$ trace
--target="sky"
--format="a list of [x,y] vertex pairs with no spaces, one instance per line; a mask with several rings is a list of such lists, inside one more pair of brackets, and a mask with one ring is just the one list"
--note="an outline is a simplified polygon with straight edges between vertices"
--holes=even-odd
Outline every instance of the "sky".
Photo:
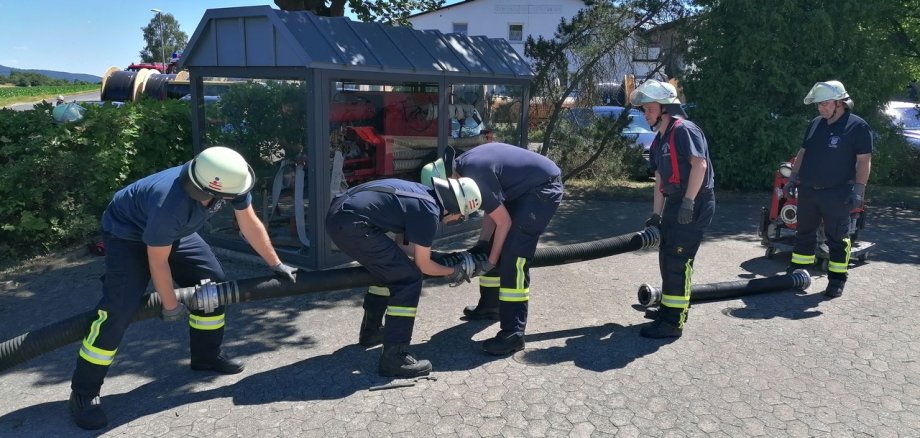
[[272,0],[68,0],[61,1],[0,0],[0,65],[22,69],[43,69],[102,76],[109,67],[115,66],[122,69],[139,60],[139,53],[145,45],[141,29],[149,24],[156,14],[150,9],[158,9],[175,17],[182,31],[191,38],[207,9],[242,6],[267,5],[277,9]]

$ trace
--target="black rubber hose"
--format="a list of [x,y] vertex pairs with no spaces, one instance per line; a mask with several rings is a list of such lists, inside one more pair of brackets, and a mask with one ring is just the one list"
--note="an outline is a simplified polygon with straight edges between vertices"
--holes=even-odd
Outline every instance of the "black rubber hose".
[[[691,287],[690,302],[698,302],[733,298],[762,293],[794,289],[799,290],[804,290],[811,286],[811,277],[805,269],[799,269],[790,274],[756,279],[706,284],[696,284]],[[638,299],[641,306],[650,307],[659,305],[661,298],[661,290],[648,284],[642,284],[638,291]]]
[[[353,267],[322,271],[298,272],[296,284],[271,276],[216,283],[208,283],[193,287],[175,289],[176,297],[192,309],[207,310],[223,305],[318,292],[340,290],[370,286],[378,283],[364,267]],[[89,311],[56,323],[16,337],[0,344],[0,372],[40,355],[80,340],[96,315],[94,311]],[[553,247],[538,248],[534,258],[533,267],[550,266],[594,259],[657,246],[659,242],[658,228],[651,227],[641,231],[596,241]],[[142,300],[142,305],[132,320],[136,321],[159,316],[161,303],[157,294],[148,294]]]

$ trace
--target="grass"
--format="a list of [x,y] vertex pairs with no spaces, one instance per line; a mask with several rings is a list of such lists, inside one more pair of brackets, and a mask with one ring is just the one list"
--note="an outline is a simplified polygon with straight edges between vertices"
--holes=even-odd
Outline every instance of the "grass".
[[43,100],[53,103],[57,95],[63,95],[66,99],[69,94],[78,94],[98,90],[99,84],[85,84],[83,85],[46,86],[28,87],[0,87],[0,107],[4,107],[15,104],[37,102]]
[[[570,180],[565,183],[566,199],[593,199],[639,201],[646,201],[651,202],[652,198],[654,183],[650,181],[612,180],[604,181],[579,180]],[[897,187],[875,186],[870,184],[867,190],[867,198],[870,205],[887,206],[916,210],[920,210],[920,187]],[[717,202],[738,203],[762,203],[766,205],[770,199],[770,190],[751,192],[724,191],[717,188],[716,193]]]

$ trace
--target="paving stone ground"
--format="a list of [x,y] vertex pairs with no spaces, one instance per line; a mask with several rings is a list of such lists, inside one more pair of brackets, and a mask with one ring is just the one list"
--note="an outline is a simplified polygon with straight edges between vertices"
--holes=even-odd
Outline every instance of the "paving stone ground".
[[[633,308],[641,283],[660,285],[656,252],[644,251],[597,260],[533,270],[527,349],[509,358],[480,354],[478,343],[496,334],[498,323],[461,321],[462,306],[474,304],[478,294],[475,284],[452,288],[441,282],[426,282],[413,341],[413,354],[432,360],[437,381],[422,380],[412,387],[370,392],[367,388],[391,382],[375,375],[379,350],[355,346],[361,315],[362,290],[349,290],[239,304],[229,308],[225,349],[246,362],[245,372],[232,376],[205,375],[188,369],[186,328],[154,319],[130,327],[102,393],[110,421],[105,436],[512,436],[563,436],[672,437],[684,436],[871,437],[920,437],[920,341],[916,324],[920,307],[920,212],[874,207],[862,239],[877,242],[870,263],[853,267],[844,296],[830,301],[821,294],[827,280],[818,272],[808,292],[788,291],[693,305],[683,338],[672,341],[645,340],[637,335],[645,314]],[[0,340],[92,308],[98,298],[102,261],[79,253],[0,279]],[[65,405],[78,345],[72,344],[0,373],[0,436],[92,436],[71,424]],[[788,254],[768,261],[756,235],[760,205],[748,203],[722,204],[698,257],[694,277],[697,283],[730,281],[772,275],[785,269]],[[638,230],[649,208],[647,203],[567,199],[540,245],[556,245],[603,238]],[[234,257],[223,257],[228,271],[235,279],[267,275],[265,268]]]

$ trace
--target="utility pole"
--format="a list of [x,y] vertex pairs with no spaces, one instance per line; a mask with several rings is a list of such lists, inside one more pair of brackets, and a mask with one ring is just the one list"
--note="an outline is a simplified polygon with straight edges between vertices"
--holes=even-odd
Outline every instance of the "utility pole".
[[164,34],[163,19],[161,10],[157,9],[150,9],[150,11],[155,12],[157,15],[159,31],[160,46],[161,50],[162,69],[161,73],[166,73],[167,66],[166,62],[165,47],[165,39]]

